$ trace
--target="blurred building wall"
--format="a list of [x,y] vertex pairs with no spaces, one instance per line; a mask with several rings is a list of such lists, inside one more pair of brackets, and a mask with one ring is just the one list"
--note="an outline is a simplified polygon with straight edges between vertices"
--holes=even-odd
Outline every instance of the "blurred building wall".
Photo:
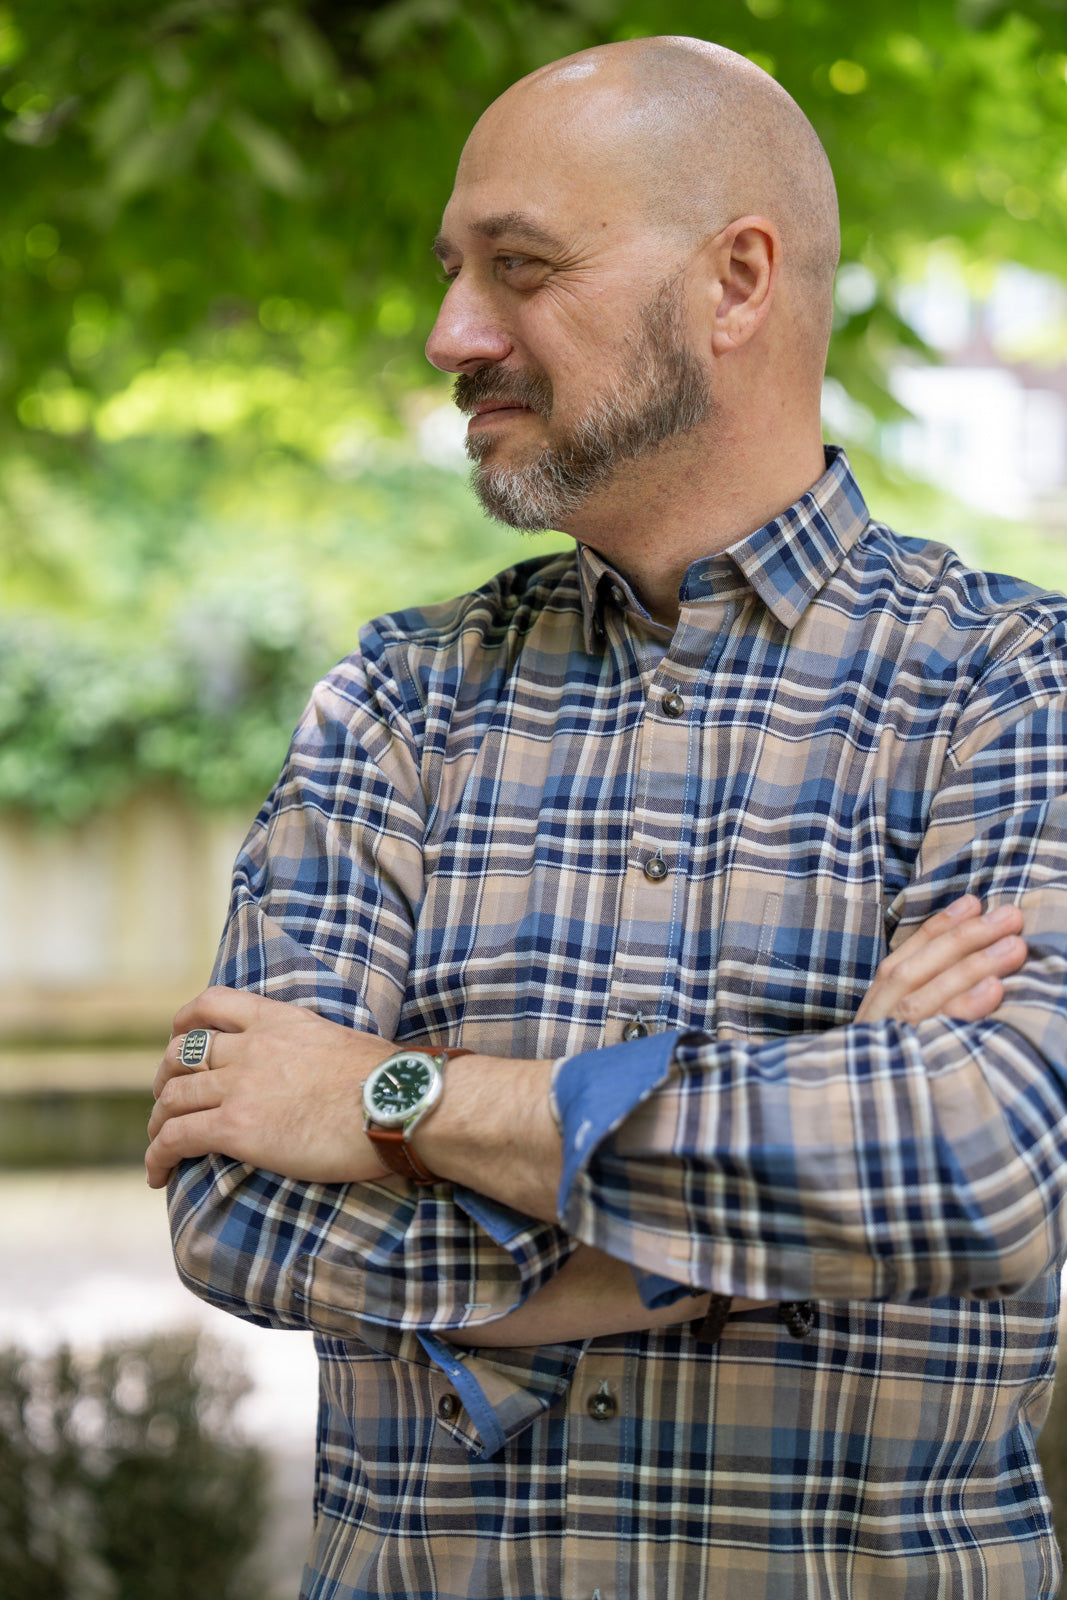
[[0,822],[0,1045],[35,1044],[147,1043],[167,1035],[174,1010],[206,985],[224,917],[232,861],[250,820],[249,816],[200,811],[169,797],[143,797],[67,830],[7,815]]

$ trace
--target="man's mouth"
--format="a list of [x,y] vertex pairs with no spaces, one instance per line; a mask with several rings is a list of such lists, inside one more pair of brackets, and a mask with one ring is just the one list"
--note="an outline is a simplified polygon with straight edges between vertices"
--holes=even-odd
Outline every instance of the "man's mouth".
[[547,417],[552,408],[552,392],[548,380],[536,374],[506,373],[488,367],[471,374],[463,374],[456,378],[453,390],[454,402],[460,410],[472,418],[473,422],[496,415],[512,415],[526,413]]
[[471,413],[471,419],[472,423],[496,414],[507,414],[524,413],[533,414],[532,408],[516,401],[502,400],[489,400],[477,404]]

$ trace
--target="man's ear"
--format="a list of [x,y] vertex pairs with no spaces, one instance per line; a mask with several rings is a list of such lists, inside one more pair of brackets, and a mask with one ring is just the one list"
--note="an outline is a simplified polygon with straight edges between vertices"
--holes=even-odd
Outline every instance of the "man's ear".
[[711,348],[714,356],[724,356],[744,345],[759,329],[770,309],[776,288],[781,256],[780,236],[774,224],[763,216],[746,216],[734,221],[707,243],[707,265],[714,306],[711,331]]

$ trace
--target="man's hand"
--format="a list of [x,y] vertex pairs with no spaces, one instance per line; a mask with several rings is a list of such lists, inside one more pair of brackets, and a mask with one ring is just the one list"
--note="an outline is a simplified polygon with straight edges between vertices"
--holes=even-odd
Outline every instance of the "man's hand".
[[968,894],[930,918],[880,964],[870,988],[856,1014],[855,1022],[869,1023],[891,1018],[911,1024],[939,1015],[967,1021],[981,1020],[995,1011],[1003,999],[1003,978],[1018,970],[1027,958],[1027,946],[1019,934],[1023,925],[1023,913],[1015,906],[1003,905],[983,915],[980,900]]
[[[149,1187],[163,1188],[173,1167],[184,1158],[218,1153],[296,1179],[327,1182],[361,1181],[382,1176],[386,1171],[364,1133],[360,1083],[394,1048],[388,1041],[334,1024],[305,1008],[226,988],[210,988],[176,1015],[173,1035],[155,1079],[156,1104],[150,1120],[146,1167]],[[194,1026],[216,1029],[211,1048],[211,1070],[188,1071],[177,1060],[181,1037]]]

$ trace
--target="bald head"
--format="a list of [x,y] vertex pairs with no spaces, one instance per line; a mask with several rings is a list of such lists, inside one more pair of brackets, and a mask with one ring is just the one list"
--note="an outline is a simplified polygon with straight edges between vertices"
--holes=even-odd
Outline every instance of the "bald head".
[[682,37],[656,37],[601,46],[547,65],[515,84],[488,109],[471,138],[490,133],[498,119],[528,116],[536,123],[547,117],[579,143],[594,185],[598,168],[624,168],[635,206],[657,230],[675,232],[687,242],[700,242],[743,215],[765,215],[780,230],[783,277],[801,292],[806,328],[816,348],[824,354],[832,316],[832,289],[840,242],[836,194],[830,166],[817,134],[797,104],[774,79],[743,57],[711,43]]

